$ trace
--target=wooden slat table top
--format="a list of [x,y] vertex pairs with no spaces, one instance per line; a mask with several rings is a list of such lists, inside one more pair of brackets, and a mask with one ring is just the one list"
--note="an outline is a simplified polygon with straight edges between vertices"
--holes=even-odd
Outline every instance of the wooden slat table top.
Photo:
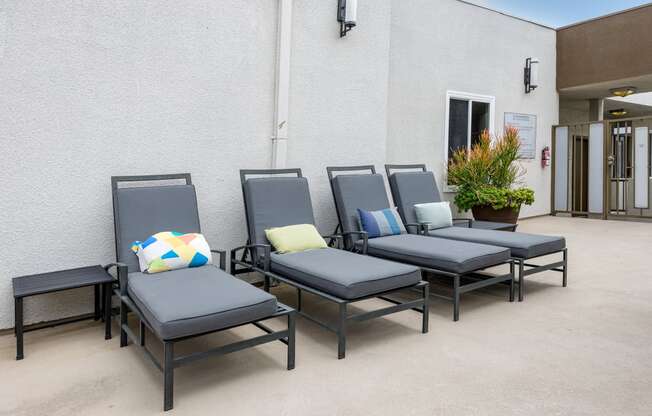
[[14,297],[17,298],[47,293],[111,282],[114,278],[100,265],[94,265],[85,267],[17,277],[13,278]]

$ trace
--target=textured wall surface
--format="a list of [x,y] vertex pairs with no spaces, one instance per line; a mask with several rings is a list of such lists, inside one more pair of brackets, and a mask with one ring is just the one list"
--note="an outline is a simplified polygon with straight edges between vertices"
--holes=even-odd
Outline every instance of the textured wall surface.
[[[243,166],[268,167],[273,106],[276,21],[276,2],[265,0],[243,2],[238,0],[156,4],[126,0],[117,2],[55,2],[25,1],[5,2],[2,10],[6,17],[5,46],[0,66],[0,137],[3,159],[0,169],[2,196],[0,200],[1,230],[11,236],[11,250],[0,250],[0,328],[14,326],[10,276],[113,261],[114,255],[110,175],[151,174],[170,172],[191,172],[197,188],[202,226],[211,244],[228,248],[242,241],[243,217],[237,170]],[[32,322],[90,311],[91,291],[72,292],[26,299],[26,322]]]
[[359,2],[358,13],[359,26],[344,38],[340,39],[337,24],[335,30],[333,16],[335,1],[294,1],[289,134],[288,155],[288,166],[300,166],[310,181],[316,217],[322,233],[332,233],[337,222],[331,191],[324,167],[336,165],[382,164],[385,160],[386,151],[385,147],[387,120],[387,88],[390,33],[390,1]]
[[[0,250],[0,329],[13,326],[12,276],[113,261],[114,257],[110,175],[191,172],[197,187],[202,228],[212,245],[229,248],[243,243],[245,226],[238,174],[239,168],[269,168],[273,117],[277,2],[272,0],[225,0],[199,2],[158,4],[128,1],[59,5],[33,1],[5,2],[0,5],[0,146],[4,160],[0,166],[0,227],[6,235],[11,235],[11,250]],[[294,2],[289,166],[302,166],[313,183],[313,200],[322,232],[331,232],[336,222],[324,167],[328,164],[384,161],[385,147],[390,1],[360,2],[359,13],[365,28],[344,39],[339,39],[334,3],[317,0]],[[82,289],[68,293],[49,295],[25,300],[27,323],[89,312],[92,292]]]
[[[0,329],[13,326],[12,276],[113,261],[114,255],[110,176],[191,171],[197,189],[203,230],[212,245],[227,248],[243,243],[245,225],[237,169],[270,167],[274,96],[277,2],[273,0],[228,0],[185,3],[151,3],[121,0],[105,4],[98,2],[55,4],[32,1],[0,2],[0,191],[0,228],[9,239],[0,253]],[[443,134],[443,107],[446,88],[497,95],[497,118],[505,111],[535,112],[540,116],[539,147],[558,112],[554,84],[554,37],[539,27],[489,15],[476,15],[476,8],[449,0],[433,2],[380,0],[359,2],[358,27],[344,39],[339,38],[334,1],[296,0],[293,11],[288,166],[300,166],[310,180],[318,225],[323,233],[332,231],[336,220],[324,166],[374,163],[380,168],[385,161],[424,161],[437,169]],[[91,310],[91,291],[81,290],[26,300],[26,321],[30,323],[84,313]],[[524,57],[537,54],[543,60],[541,90],[522,98],[520,79]],[[484,66],[475,54],[487,32],[499,37],[491,45],[495,53],[483,52],[487,70],[473,74]],[[549,177],[534,176],[532,180],[542,201]],[[506,38],[512,43],[497,47]]]
[[[392,9],[388,125],[388,161],[399,163],[425,163],[438,174],[438,182],[443,185],[446,165],[444,148],[446,92],[450,90],[495,97],[495,128],[502,131],[505,111],[537,115],[537,146],[536,159],[527,161],[523,165],[529,171],[524,182],[536,191],[536,205],[522,208],[522,216],[546,214],[550,211],[550,167],[542,169],[540,165],[541,149],[551,143],[551,126],[556,123],[558,115],[558,96],[555,89],[555,31],[484,9],[453,0],[440,0],[433,2],[426,0],[393,0]],[[538,57],[540,61],[540,87],[531,94],[524,94],[523,69],[527,57]],[[451,200],[454,194],[446,194]]]

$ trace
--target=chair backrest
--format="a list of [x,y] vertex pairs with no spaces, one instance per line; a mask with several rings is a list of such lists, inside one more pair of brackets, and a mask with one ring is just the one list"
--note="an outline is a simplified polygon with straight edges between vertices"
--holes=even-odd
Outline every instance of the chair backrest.
[[[374,166],[361,166],[357,167],[328,167],[327,169],[340,225],[344,232],[361,231],[357,209],[371,210],[381,210],[391,207],[382,175],[376,173]],[[336,174],[345,171],[366,171],[369,173],[341,174]]]
[[[172,175],[120,176],[111,178],[112,185],[116,257],[117,261],[127,264],[129,272],[139,271],[138,259],[131,249],[132,243],[136,241],[143,241],[152,235],[162,231],[176,231],[184,233],[200,233],[200,226],[195,189],[191,182],[190,174],[174,174]],[[122,183],[146,182],[146,186],[119,187]],[[185,181],[184,185],[164,185],[160,182],[181,181]]]
[[[253,244],[269,244],[264,231],[269,228],[300,224],[315,224],[309,188],[307,179],[302,176],[300,169],[273,169],[271,170],[241,170],[240,172],[248,231],[249,242]],[[293,177],[281,176],[285,174],[297,175]],[[265,175],[267,177],[250,177]]]
[[[414,205],[418,204],[442,201],[440,193],[433,173],[426,171],[425,165],[386,165],[386,169],[393,198],[397,206],[399,213],[405,223],[417,223]],[[405,170],[407,169],[422,169],[422,171],[392,172],[394,170]]]

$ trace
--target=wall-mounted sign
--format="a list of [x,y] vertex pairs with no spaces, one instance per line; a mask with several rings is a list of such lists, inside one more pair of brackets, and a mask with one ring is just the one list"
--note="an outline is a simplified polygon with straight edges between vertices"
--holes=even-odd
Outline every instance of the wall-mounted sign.
[[519,153],[519,157],[523,159],[535,159],[536,155],[536,122],[537,118],[536,115],[532,115],[515,113],[508,113],[506,112],[504,116],[504,123],[506,127],[510,126],[518,129],[521,143],[521,147]]

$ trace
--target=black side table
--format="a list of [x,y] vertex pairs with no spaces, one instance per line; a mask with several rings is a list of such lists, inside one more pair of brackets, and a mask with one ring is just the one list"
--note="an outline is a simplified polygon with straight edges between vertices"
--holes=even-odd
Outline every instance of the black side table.
[[[111,301],[113,278],[101,265],[92,266],[13,278],[13,285],[15,304],[15,332],[17,343],[17,351],[16,360],[24,359],[23,348],[23,333],[60,324],[75,322],[88,318],[71,318],[58,321],[54,324],[37,325],[28,329],[23,329],[23,301],[25,297],[90,286],[94,286],[95,308],[93,318],[99,320],[102,313],[105,324],[105,339],[111,339]],[[101,297],[104,303],[100,305]]]

